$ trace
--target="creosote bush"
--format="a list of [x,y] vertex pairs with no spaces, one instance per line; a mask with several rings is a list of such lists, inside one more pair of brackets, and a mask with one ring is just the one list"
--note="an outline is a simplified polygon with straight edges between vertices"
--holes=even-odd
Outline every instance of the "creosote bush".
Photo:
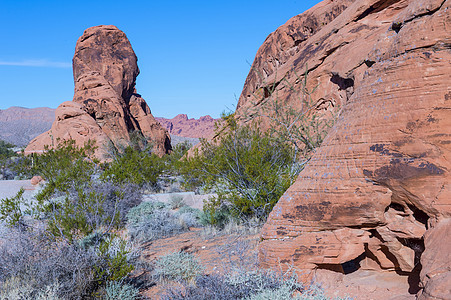
[[95,174],[98,162],[93,156],[96,148],[93,141],[89,141],[82,147],[78,147],[73,140],[59,142],[57,148],[50,148],[46,145],[44,153],[40,154],[35,153],[28,156],[22,157],[16,168],[18,172],[29,177],[36,175],[42,176],[46,181],[46,185],[39,193],[36,198],[40,203],[51,198],[56,191],[65,192],[71,187],[82,186]]
[[219,196],[207,202],[204,206],[205,215],[203,219],[209,223],[222,227],[230,217],[243,221],[253,217],[265,219],[285,190],[293,183],[295,176],[292,171],[293,151],[289,144],[260,131],[257,126],[238,126],[232,116],[226,116],[225,120],[229,123],[228,133],[223,135],[219,142],[202,141],[201,150],[195,153],[192,157],[186,158],[181,169],[186,185],[190,188],[198,186],[205,186],[216,191]]
[[42,293],[53,294],[63,299],[89,299],[101,296],[105,292],[104,288],[110,281],[119,281],[126,277],[134,268],[131,255],[131,247],[115,233],[124,227],[129,210],[141,202],[141,192],[139,187],[126,181],[116,182],[98,179],[100,170],[96,161],[90,158],[94,150],[91,142],[80,148],[72,141],[62,143],[55,149],[48,149],[44,154],[22,158],[20,169],[31,175],[39,174],[46,179],[46,184],[34,199],[24,200],[22,190],[15,197],[2,199],[0,203],[0,218],[8,228],[4,228],[5,235],[1,236],[0,247],[0,286],[17,281],[31,286],[32,295],[26,299],[36,299]]
[[156,188],[157,180],[162,173],[165,167],[164,161],[155,154],[144,151],[140,151],[131,147],[127,147],[122,154],[118,154],[114,160],[106,165],[106,170],[101,174],[101,179],[106,180],[110,180],[116,183],[120,183],[129,182],[141,186]]
[[0,160],[1,162],[4,158],[5,159],[15,156],[17,154],[11,149],[15,147],[13,144],[0,140]]

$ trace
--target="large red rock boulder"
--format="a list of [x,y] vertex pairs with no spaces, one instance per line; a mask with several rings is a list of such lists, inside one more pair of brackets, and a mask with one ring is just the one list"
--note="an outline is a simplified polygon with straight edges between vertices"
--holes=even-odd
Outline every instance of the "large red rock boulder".
[[[343,276],[341,280],[358,272],[373,272],[397,276],[405,282],[405,295],[416,295],[421,299],[451,299],[451,269],[449,233],[451,229],[451,68],[451,0],[371,0],[337,1],[325,0],[305,13],[293,18],[269,36],[258,52],[237,107],[237,116],[243,118],[249,109],[257,109],[266,96],[265,89],[275,84],[279,98],[287,105],[298,108],[302,105],[296,95],[282,83],[287,82],[294,87],[301,87],[303,70],[308,66],[308,88],[319,86],[311,96],[324,109],[341,111],[335,124],[296,181],[281,198],[271,213],[263,229],[259,253],[261,264],[269,267],[289,262],[314,276],[328,273]],[[361,299],[389,299],[397,296],[387,288],[384,293],[376,287],[368,292],[354,295]]]
[[154,145],[154,151],[161,156],[171,150],[170,138],[166,130],[154,119],[148,106],[135,89],[136,78],[139,73],[136,56],[129,41],[124,33],[114,26],[95,26],[87,29],[77,42],[73,62],[74,83],[75,87],[73,101],[63,103],[57,108],[55,121],[50,130],[31,141],[25,152],[41,151],[45,145],[55,146],[60,140],[74,139],[78,145],[82,145],[88,140],[95,140],[98,147],[96,155],[100,158],[106,158],[111,147],[121,150],[130,144],[132,133],[142,135],[146,140]]

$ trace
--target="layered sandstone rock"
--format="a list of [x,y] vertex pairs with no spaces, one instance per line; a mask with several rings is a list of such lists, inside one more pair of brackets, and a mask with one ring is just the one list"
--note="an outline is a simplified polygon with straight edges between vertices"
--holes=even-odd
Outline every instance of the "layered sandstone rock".
[[[297,180],[286,192],[275,207],[263,229],[259,255],[263,266],[273,266],[286,262],[306,271],[346,274],[367,271],[398,275],[405,279],[406,294],[417,294],[420,299],[451,299],[451,269],[449,232],[451,228],[451,33],[451,0],[356,0],[352,1],[324,1],[305,13],[292,19],[269,36],[258,52],[237,107],[237,115],[242,121],[249,110],[258,108],[267,95],[266,90],[275,83],[277,95],[285,104],[300,109],[302,105],[293,90],[287,88],[286,82],[295,88],[301,86],[303,70],[308,67],[308,88],[319,86],[311,96],[322,110],[341,110],[338,120]],[[378,299],[397,296],[373,290],[371,294],[359,295],[359,299]]]
[[56,109],[56,118],[51,129],[30,142],[25,151],[29,152],[43,150],[44,145],[54,146],[61,140],[74,139],[78,145],[82,145],[89,140],[96,140],[98,148],[96,155],[101,158],[105,158],[110,150],[109,147],[120,149],[130,144],[131,139],[130,134],[142,134],[146,140],[154,145],[154,151],[160,155],[167,153],[171,148],[169,135],[165,129],[154,119],[148,106],[135,89],[136,78],[139,73],[136,56],[126,35],[114,26],[95,26],[87,29],[77,42],[73,62],[73,70],[75,87],[73,101],[63,103]]
[[175,117],[171,119],[161,118],[157,117],[156,119],[161,125],[167,129],[169,133],[175,135],[183,137],[198,138],[207,138],[215,135],[216,123],[220,121],[219,119],[214,119],[209,115],[200,117],[199,119],[190,118],[190,120],[186,114],[180,114]]

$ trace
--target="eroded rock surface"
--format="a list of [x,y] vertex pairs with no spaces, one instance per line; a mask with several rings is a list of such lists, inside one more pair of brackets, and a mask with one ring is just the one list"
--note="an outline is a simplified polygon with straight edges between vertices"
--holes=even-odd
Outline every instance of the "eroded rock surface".
[[175,135],[183,137],[198,138],[207,138],[214,135],[216,130],[215,124],[221,120],[217,119],[213,119],[210,115],[203,116],[198,119],[190,118],[185,114],[180,114],[175,117],[171,119],[161,118],[157,117],[156,119],[161,125],[167,129],[169,133]]
[[[319,86],[311,96],[321,109],[341,111],[336,123],[297,180],[286,192],[275,207],[263,229],[259,253],[261,264],[270,267],[286,262],[313,274],[320,271],[346,275],[364,270],[397,275],[406,279],[405,295],[416,295],[421,299],[451,299],[451,268],[449,236],[451,229],[451,69],[451,0],[356,0],[352,1],[324,1],[303,14],[293,18],[269,36],[258,52],[237,107],[237,116],[242,119],[250,109],[256,110],[268,94],[267,89],[275,86],[278,97],[288,105],[299,109],[302,105],[297,94],[284,83],[300,88],[304,69],[308,67],[308,88]],[[361,299],[388,299],[376,291],[371,295],[354,295]]]
[[136,56],[126,35],[114,26],[101,26],[89,27],[77,41],[73,63],[74,82],[75,86],[73,101],[63,103],[57,108],[55,121],[49,131],[32,140],[26,149],[26,152],[42,151],[45,145],[55,146],[59,140],[74,139],[79,146],[90,139],[96,140],[98,148],[96,155],[104,159],[110,151],[109,147],[120,149],[130,144],[131,140],[131,134],[142,135],[146,140],[154,145],[154,151],[160,155],[167,153],[171,149],[170,138],[166,130],[154,119],[148,106],[144,100],[136,91],[135,86],[136,78],[139,73]]

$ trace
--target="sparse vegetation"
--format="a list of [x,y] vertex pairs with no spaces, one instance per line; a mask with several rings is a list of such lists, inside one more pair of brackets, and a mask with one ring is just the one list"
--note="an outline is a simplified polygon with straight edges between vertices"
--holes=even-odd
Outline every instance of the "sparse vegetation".
[[157,179],[162,173],[165,167],[164,161],[155,154],[144,151],[140,151],[131,147],[127,147],[122,154],[120,154],[110,163],[106,164],[106,170],[102,173],[101,178],[103,180],[110,180],[116,183],[120,183],[129,182],[141,186],[145,186],[152,189],[157,189]]
[[156,277],[160,280],[193,281],[197,276],[202,275],[204,268],[200,263],[198,259],[192,254],[181,251],[168,254],[160,257],[155,263],[154,273]]
[[194,156],[185,160],[185,164],[182,170],[187,186],[198,186],[202,185],[217,192],[218,196],[204,205],[205,220],[222,228],[230,217],[243,221],[254,216],[264,220],[282,194],[291,184],[295,177],[291,170],[293,152],[288,144],[260,131],[256,126],[239,127],[232,116],[224,116],[229,124],[229,132],[223,135],[219,143],[203,141],[201,151],[194,154]]
[[11,149],[15,147],[15,146],[2,140],[0,140],[0,180],[9,180],[14,179],[14,178],[17,174],[14,170],[13,168],[18,155]]
[[170,236],[183,232],[188,231],[190,227],[198,227],[200,225],[197,219],[198,213],[199,212],[186,209],[182,212],[176,212],[170,211],[169,207],[160,202],[144,202],[132,209],[127,216],[128,220],[127,226],[131,239],[141,242],[145,242]]
[[134,300],[139,298],[139,290],[133,286],[125,283],[121,281],[110,281],[106,286],[105,290],[105,294],[106,294],[104,298],[106,300]]
[[17,154],[11,149],[15,147],[14,145],[6,142],[2,140],[0,140],[0,161],[14,156]]
[[226,300],[230,299],[261,300],[285,300],[289,299],[308,300],[351,299],[349,298],[330,298],[325,295],[323,289],[316,285],[305,286],[298,278],[295,272],[290,269],[287,271],[258,270],[248,271],[241,269],[232,273],[224,274],[200,275],[196,276],[193,282],[179,281],[179,285],[169,285],[161,298],[164,300],[188,300],[203,299]]
[[[131,242],[140,244],[188,231],[193,227],[205,226],[204,235],[215,234],[220,230],[227,234],[252,234],[263,224],[280,197],[293,182],[314,151],[321,143],[331,123],[320,117],[307,89],[307,72],[301,81],[301,111],[286,107],[277,98],[277,85],[268,88],[258,110],[253,112],[254,120],[246,125],[237,122],[234,114],[224,114],[218,140],[210,141],[203,140],[199,148],[186,155],[191,145],[183,143],[174,147],[172,154],[161,158],[151,152],[151,148],[139,133],[131,133],[133,145],[114,153],[111,162],[100,164],[93,156],[96,149],[92,141],[78,148],[73,141],[62,142],[54,149],[47,148],[42,155],[21,156],[14,164],[14,173],[28,177],[39,174],[47,182],[34,199],[23,199],[23,190],[14,196],[0,201],[0,219],[5,226],[0,237],[0,299],[138,299],[139,290],[126,279],[138,264],[136,252]],[[220,273],[205,275],[205,268],[194,255],[181,251],[162,256],[150,267],[145,267],[158,282],[168,284],[163,299],[328,299],[317,286],[305,287],[291,270],[287,272],[262,271],[254,265],[253,270],[239,268],[244,265],[250,265],[246,245],[237,243],[230,243],[235,249],[232,256],[230,249],[217,249],[225,255],[229,254],[227,264],[234,267]],[[171,185],[181,177],[186,189],[216,192],[217,196],[206,201],[202,211],[187,206],[183,197],[175,195],[166,202],[142,202],[143,190],[180,190],[180,186]],[[10,149],[12,145],[0,141],[0,162],[15,155]],[[270,120],[269,130],[264,132],[258,128],[262,117]]]

